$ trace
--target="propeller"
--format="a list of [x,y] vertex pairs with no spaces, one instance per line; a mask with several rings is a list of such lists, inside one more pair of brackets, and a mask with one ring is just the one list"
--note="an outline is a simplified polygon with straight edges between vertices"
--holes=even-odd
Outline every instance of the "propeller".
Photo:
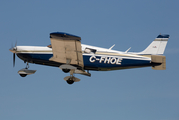
[[15,67],[15,53],[13,53],[13,67]]
[[10,48],[9,50],[13,53],[13,68],[15,65],[15,54],[17,50],[17,46],[16,48],[17,43],[17,41],[15,45],[15,46]]

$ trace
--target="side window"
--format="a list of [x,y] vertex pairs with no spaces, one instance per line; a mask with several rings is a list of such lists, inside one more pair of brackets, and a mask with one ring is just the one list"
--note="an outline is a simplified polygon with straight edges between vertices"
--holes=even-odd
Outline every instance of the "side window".
[[92,53],[95,54],[97,50],[96,49],[86,48],[85,47],[84,53],[88,53],[88,54]]

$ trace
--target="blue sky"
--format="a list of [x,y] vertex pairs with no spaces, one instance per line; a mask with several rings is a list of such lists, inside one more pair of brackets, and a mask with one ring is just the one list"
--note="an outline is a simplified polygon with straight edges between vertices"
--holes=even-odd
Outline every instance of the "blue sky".
[[[41,119],[46,120],[57,120],[61,119],[66,120],[117,120],[179,120],[179,81],[178,76],[179,42],[178,38],[179,32],[179,13],[178,0],[138,0],[134,1],[130,0],[126,1],[122,0],[92,0],[88,1],[72,0],[43,0],[32,0],[28,1],[20,0],[8,0],[4,1],[0,1],[0,38],[1,42],[0,46],[1,50],[0,85],[0,120],[37,120]],[[131,47],[131,52],[136,51],[141,51],[147,47],[155,38],[159,34],[169,34],[170,38],[165,53],[167,64],[167,69],[163,71],[152,70],[150,67],[146,68],[112,71],[108,72],[99,72],[91,71],[92,76],[88,77],[80,75],[75,75],[82,80],[70,86],[62,79],[69,74],[63,73],[59,68],[30,64],[30,69],[36,69],[37,71],[34,75],[30,75],[25,78],[21,78],[16,72],[25,67],[24,62],[16,57],[16,65],[13,69],[12,58],[12,53],[8,50],[17,40],[17,45],[44,46],[50,44],[49,33],[58,31],[70,33],[82,37],[82,44],[86,44],[108,48],[115,44],[117,45],[112,49],[124,51]]]

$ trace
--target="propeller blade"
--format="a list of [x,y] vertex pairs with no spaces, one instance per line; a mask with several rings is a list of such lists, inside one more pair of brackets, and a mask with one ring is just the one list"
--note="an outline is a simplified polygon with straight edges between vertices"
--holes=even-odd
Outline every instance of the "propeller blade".
[[13,68],[15,65],[15,53],[13,53]]
[[13,46],[9,49],[13,54],[13,68],[15,65],[15,60],[17,49],[17,40],[14,47]]
[[17,42],[16,40],[15,47],[17,46]]

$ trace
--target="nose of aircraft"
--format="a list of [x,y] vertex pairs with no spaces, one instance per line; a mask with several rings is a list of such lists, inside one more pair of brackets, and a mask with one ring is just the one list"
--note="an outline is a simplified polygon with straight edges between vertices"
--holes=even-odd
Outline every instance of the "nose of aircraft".
[[13,47],[8,50],[12,52],[12,53],[16,53],[17,49],[17,47]]
[[16,45],[15,47],[13,47],[9,49],[13,54],[13,68],[15,65],[15,54],[17,50],[17,49]]

